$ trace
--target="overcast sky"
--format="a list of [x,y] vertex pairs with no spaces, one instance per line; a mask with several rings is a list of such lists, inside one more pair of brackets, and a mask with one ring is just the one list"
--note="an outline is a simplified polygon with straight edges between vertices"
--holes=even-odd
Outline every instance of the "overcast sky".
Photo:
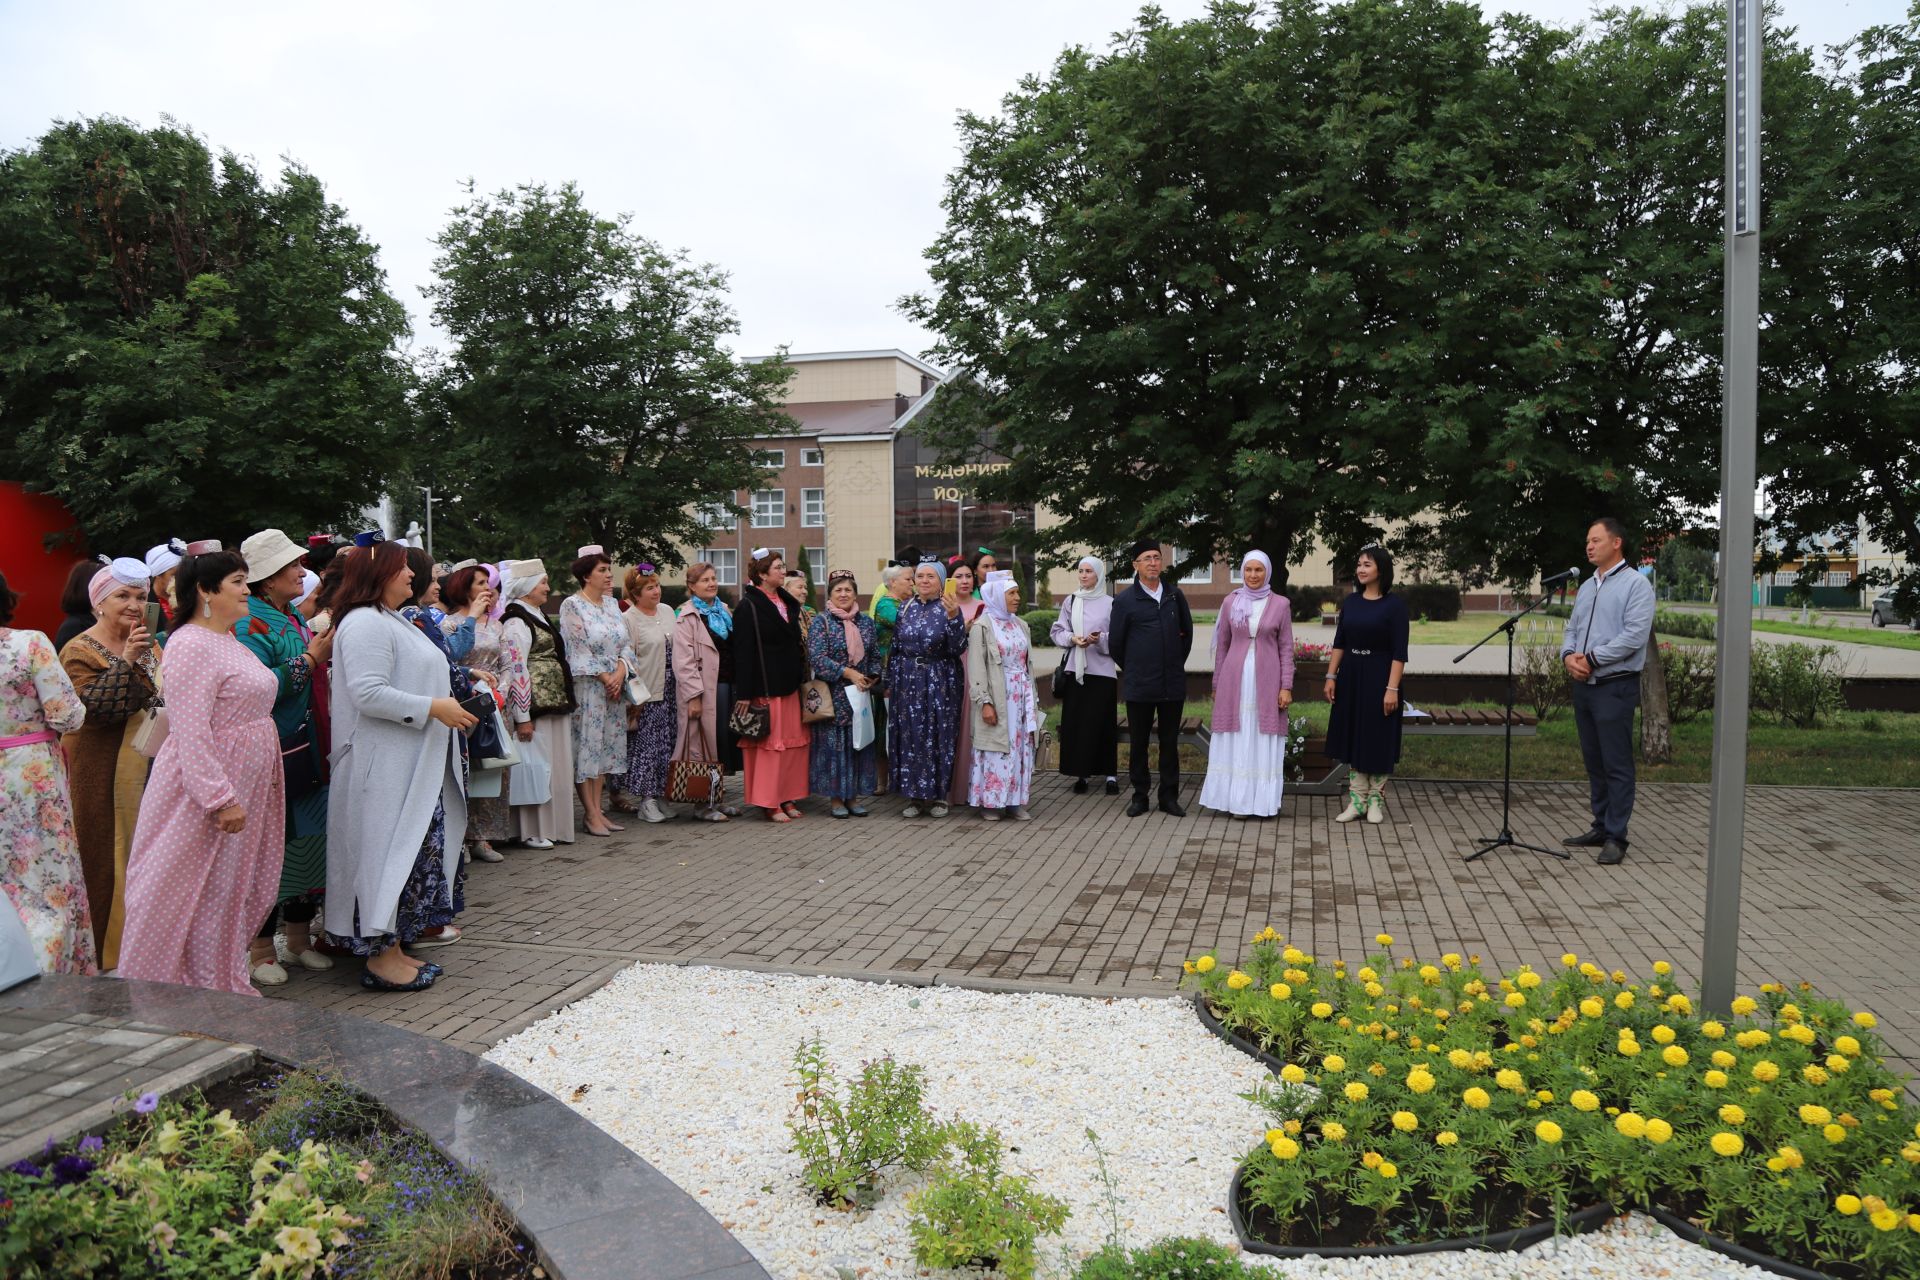
[[[113,113],[150,126],[167,115],[271,170],[283,154],[307,165],[380,247],[393,289],[415,315],[415,348],[435,342],[419,290],[432,276],[433,240],[468,177],[488,191],[524,182],[578,181],[596,211],[632,213],[639,233],[730,270],[743,354],[928,346],[931,337],[895,312],[895,299],[925,286],[922,252],[940,230],[942,180],[956,158],[956,112],[989,112],[1024,73],[1044,72],[1064,46],[1099,47],[1139,9],[1127,0],[980,0],[946,5],[829,0],[776,4],[755,0],[425,4],[339,0],[327,5],[268,3],[53,3],[0,0],[0,148],[27,146],[54,120]],[[1782,0],[1785,22],[1822,45],[1904,17],[1902,0]],[[1500,7],[1576,24],[1591,8],[1578,0],[1510,0]],[[1175,19],[1203,13],[1202,0],[1162,0]]]

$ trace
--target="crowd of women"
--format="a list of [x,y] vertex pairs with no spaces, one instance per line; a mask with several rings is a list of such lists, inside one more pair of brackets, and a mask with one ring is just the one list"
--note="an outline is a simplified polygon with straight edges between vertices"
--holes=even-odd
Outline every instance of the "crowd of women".
[[[777,552],[755,549],[737,602],[725,603],[713,564],[692,564],[682,607],[668,607],[655,566],[638,563],[619,582],[604,547],[581,546],[567,569],[576,589],[550,614],[553,583],[540,559],[436,565],[424,551],[370,534],[297,543],[269,528],[231,550],[210,539],[74,565],[57,638],[9,627],[15,600],[0,578],[0,875],[43,970],[160,980],[247,994],[356,956],[369,991],[424,990],[444,971],[419,953],[457,941],[469,863],[621,831],[624,816],[661,823],[674,803],[699,820],[797,822],[817,795],[835,819],[866,817],[871,796],[897,793],[910,820],[971,805],[985,821],[1027,821],[1043,721],[1019,583],[987,550],[947,560],[910,554],[886,568],[864,607],[855,573],[832,570],[820,610]],[[1051,690],[1062,706],[1059,767],[1082,795],[1098,780],[1118,794],[1117,705],[1125,692],[1130,719],[1152,718],[1134,696],[1134,671],[1184,659],[1192,622],[1176,585],[1160,582],[1158,543],[1134,547],[1134,585],[1113,596],[1102,561],[1087,556],[1050,632],[1061,653]],[[1293,645],[1287,601],[1269,588],[1270,562],[1251,552],[1215,629],[1214,739],[1200,803],[1251,819],[1278,813],[1283,790]],[[1380,819],[1381,788],[1398,754],[1398,691],[1407,631],[1385,551],[1367,547],[1330,664],[1331,750],[1363,772],[1341,820]],[[1133,814],[1146,808],[1146,742],[1135,732]],[[1171,798],[1162,751],[1162,808],[1182,812]]]

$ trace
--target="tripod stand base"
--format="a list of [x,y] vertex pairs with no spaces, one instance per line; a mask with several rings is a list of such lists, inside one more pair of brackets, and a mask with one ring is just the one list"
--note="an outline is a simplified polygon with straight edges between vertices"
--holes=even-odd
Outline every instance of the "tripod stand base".
[[1474,842],[1480,846],[1476,851],[1466,856],[1463,861],[1470,862],[1476,860],[1496,848],[1507,847],[1527,850],[1569,861],[1572,855],[1563,850],[1531,845],[1519,841],[1508,831],[1503,831],[1499,836],[1479,838]]

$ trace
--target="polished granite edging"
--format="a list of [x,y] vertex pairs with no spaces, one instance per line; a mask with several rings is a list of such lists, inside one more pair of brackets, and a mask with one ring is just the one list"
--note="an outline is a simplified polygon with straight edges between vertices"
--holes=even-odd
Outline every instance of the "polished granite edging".
[[372,1021],[295,1004],[151,982],[52,975],[0,992],[0,1009],[76,1012],[135,1019],[146,1024],[253,1045],[269,1057],[294,1065],[327,1067],[426,1136],[443,1153],[479,1175],[536,1246],[542,1264],[553,1280],[616,1280],[640,1275],[661,1280],[767,1280],[765,1270],[694,1199],[640,1158],[541,1088],[451,1045]]

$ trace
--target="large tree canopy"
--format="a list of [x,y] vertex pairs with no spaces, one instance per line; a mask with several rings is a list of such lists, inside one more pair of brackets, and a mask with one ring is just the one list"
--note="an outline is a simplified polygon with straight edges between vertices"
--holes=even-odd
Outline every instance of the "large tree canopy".
[[661,248],[630,230],[626,220],[595,216],[573,184],[554,189],[533,185],[467,200],[440,238],[439,282],[428,290],[437,320],[459,346],[427,379],[424,411],[440,428],[420,473],[464,498],[459,508],[437,507],[436,519],[465,534],[541,551],[595,541],[620,554],[676,562],[676,545],[705,541],[701,512],[753,481],[750,439],[792,427],[778,408],[791,371],[782,360],[740,363],[720,343],[738,328],[725,296],[726,274]]
[[199,139],[171,124],[147,131],[112,118],[55,125],[33,149],[0,153],[0,471],[61,498],[96,544],[134,553],[170,535],[240,537],[263,526],[328,527],[377,499],[407,440],[409,371],[395,348],[408,329],[404,308],[388,293],[376,252],[310,173],[289,163],[271,186],[247,162],[229,153],[216,159]]
[[[1037,537],[1043,550],[1114,545],[1155,532],[1199,557],[1257,547],[1297,563],[1319,538],[1341,553],[1388,528],[1415,563],[1477,580],[1518,580],[1570,562],[1594,513],[1618,513],[1653,540],[1688,523],[1718,492],[1722,18],[1711,5],[1669,14],[1608,10],[1586,32],[1560,32],[1449,0],[1283,0],[1270,7],[1217,3],[1205,19],[1173,25],[1151,9],[1102,56],[1070,50],[1045,79],[1026,79],[994,118],[962,117],[963,161],[948,180],[946,230],[928,252],[935,289],[902,305],[939,335],[937,354],[970,374],[928,428],[952,455],[978,450],[989,429],[1014,465],[980,485],[988,496],[1045,503],[1064,519]],[[1809,58],[1776,31],[1765,70],[1769,103],[1788,113],[1832,109]],[[1770,130],[1767,186],[1776,194],[1823,181],[1815,138]],[[1792,358],[1770,336],[1763,358],[1783,366]],[[1799,235],[1786,217],[1777,262]]]

